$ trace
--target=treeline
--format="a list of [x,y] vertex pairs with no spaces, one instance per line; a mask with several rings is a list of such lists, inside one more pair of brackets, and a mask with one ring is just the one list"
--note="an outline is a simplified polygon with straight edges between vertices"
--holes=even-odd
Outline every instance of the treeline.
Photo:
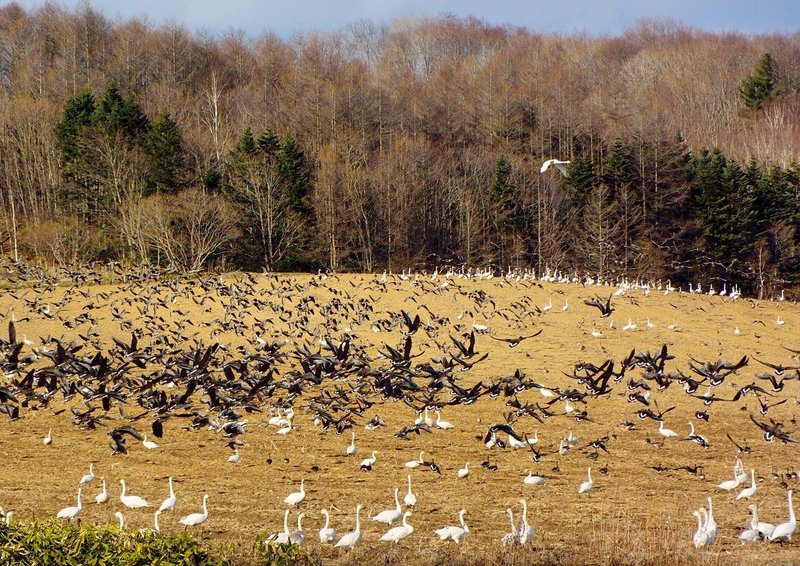
[[[29,13],[13,3],[0,8],[0,206],[3,212],[4,253],[65,264],[94,259],[156,263],[175,268],[394,270],[446,263],[560,270],[610,278],[621,276],[737,284],[750,292],[768,292],[796,281],[800,272],[797,247],[800,129],[800,42],[797,35],[714,35],[667,21],[644,21],[618,37],[551,36],[452,17],[377,25],[361,21],[337,33],[296,36],[286,41],[269,34],[251,40],[235,30],[218,37],[190,33],[177,25],[154,27],[138,20],[112,21],[85,5],[71,12],[50,4]],[[553,169],[539,173],[542,162],[552,156],[571,161],[566,178]]]

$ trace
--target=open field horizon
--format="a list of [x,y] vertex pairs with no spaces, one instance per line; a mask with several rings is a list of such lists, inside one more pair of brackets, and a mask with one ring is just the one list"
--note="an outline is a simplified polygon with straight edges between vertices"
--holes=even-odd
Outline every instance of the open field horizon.
[[[29,371],[55,365],[42,351],[55,349],[50,337],[84,346],[73,354],[86,363],[63,366],[59,384],[75,383],[45,403],[32,399],[13,421],[0,414],[0,446],[5,464],[0,471],[0,504],[21,520],[53,518],[60,508],[75,504],[78,482],[93,462],[96,479],[83,490],[82,522],[115,523],[114,511],[122,511],[131,530],[152,526],[153,512],[168,494],[167,477],[174,477],[178,508],[160,515],[162,531],[183,531],[177,518],[200,511],[203,494],[208,493],[209,520],[191,532],[215,544],[231,543],[248,549],[258,533],[283,531],[284,498],[305,480],[306,498],[290,514],[290,528],[296,528],[297,510],[305,512],[306,548],[332,563],[493,563],[502,555],[507,563],[658,563],[667,558],[678,563],[797,563],[798,543],[741,545],[737,537],[749,521],[748,503],[758,502],[760,520],[778,524],[787,519],[786,490],[799,487],[800,451],[796,443],[766,442],[752,419],[782,422],[793,439],[800,387],[795,370],[786,370],[782,392],[755,374],[773,372],[756,360],[795,367],[800,309],[792,302],[763,301],[632,288],[611,299],[615,310],[605,318],[584,300],[612,295],[616,288],[497,278],[482,280],[424,276],[227,274],[82,286],[44,285],[5,291],[0,298],[3,327],[14,317],[17,341],[28,340],[18,356],[38,351],[40,358],[28,367],[5,368],[3,387],[13,388]],[[588,391],[572,376],[577,364],[620,363],[632,351],[657,355],[665,344],[669,353],[664,372],[680,371],[700,381],[689,365],[748,357],[748,363],[711,391],[720,399],[707,406],[675,381],[663,392],[650,379],[649,407],[630,399],[626,383],[642,379],[642,369],[632,366],[608,393],[571,402],[548,398],[530,381],[557,392]],[[418,499],[409,522],[416,530],[394,548],[378,539],[387,529],[369,518],[394,506],[393,487],[406,494],[408,473]],[[220,414],[230,398],[248,402],[228,406],[247,422],[237,465],[226,461],[232,452],[223,433],[192,424],[200,413],[225,423]],[[339,536],[353,529],[355,504],[361,503],[362,542],[349,554],[319,543],[320,509],[327,508]],[[500,538],[510,530],[506,508],[511,507],[519,525],[521,496],[526,499],[535,548],[502,552]],[[538,440],[539,463],[529,449],[487,448],[483,440],[490,425],[508,422],[516,432]],[[710,549],[693,549],[694,511],[711,496],[720,533]],[[736,458],[757,475],[757,493],[748,501],[735,501],[735,494],[715,487],[730,478]],[[84,373],[98,350],[108,360],[108,390],[118,390],[125,402],[112,398],[108,412],[102,408],[97,381]],[[442,406],[441,417],[455,428],[394,436],[414,422],[424,404]],[[112,454],[108,431],[129,425],[159,444],[151,451],[126,434],[128,454]],[[423,364],[445,373],[450,384],[482,393],[473,403],[452,405],[451,387],[433,387]],[[439,541],[433,530],[456,523],[460,508],[471,531],[459,546]],[[144,393],[158,391],[171,401],[181,396],[194,374],[196,390],[180,405],[143,408]],[[267,424],[276,405],[292,403],[295,413],[288,435]],[[316,425],[314,408],[353,423],[340,435]],[[404,377],[419,387],[402,402],[377,386],[387,374],[397,390]],[[129,491],[150,501],[150,510],[129,510],[120,503],[120,479],[125,479]],[[486,392],[518,370],[527,387],[493,396]],[[89,431],[74,424],[75,412],[89,409],[108,418]],[[663,414],[664,424],[679,436],[664,439],[655,420],[637,418],[636,411],[647,408]],[[262,377],[273,370],[271,384],[248,397],[246,376]],[[421,453],[442,471],[404,467]],[[687,440],[690,422],[709,442],[708,449]],[[110,502],[95,504],[101,476],[107,480]],[[766,390],[725,402],[751,382]],[[577,494],[591,465],[594,483],[591,494]],[[559,455],[559,442],[571,432],[578,438],[574,447]],[[522,483],[528,471],[547,477],[541,487]],[[358,464],[374,450],[378,458],[371,471],[361,471]],[[462,354],[452,337],[466,345],[475,330],[472,357]],[[202,372],[193,352],[205,353],[216,343]],[[400,311],[421,319],[418,330],[409,328]],[[163,437],[153,437],[151,423],[159,414]],[[345,454],[353,431],[358,452],[353,458]],[[325,337],[335,349],[347,341],[350,350],[333,352],[320,342]],[[377,415],[386,424],[370,431],[364,427]],[[539,416],[515,415],[509,401]],[[524,337],[542,331],[512,347],[501,338]],[[309,367],[323,375],[319,385],[306,376]],[[460,480],[455,473],[469,461],[469,477]],[[751,450],[740,454],[727,436]],[[134,331],[139,345],[125,352]],[[403,357],[407,334],[411,340],[409,355]],[[759,401],[773,406],[762,416]],[[402,357],[391,361],[389,345]],[[701,466],[696,475],[680,467]],[[601,438],[605,450],[589,444]],[[42,444],[51,429],[53,444]],[[140,352],[142,369],[132,361]],[[707,382],[695,394],[707,394]]]

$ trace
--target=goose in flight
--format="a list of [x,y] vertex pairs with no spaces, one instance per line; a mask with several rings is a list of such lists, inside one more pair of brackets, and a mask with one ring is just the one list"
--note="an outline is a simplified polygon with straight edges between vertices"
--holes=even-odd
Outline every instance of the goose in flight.
[[568,177],[568,173],[566,167],[571,162],[568,160],[564,161],[555,159],[549,159],[543,163],[540,172],[545,173],[550,166],[555,166],[564,177]]

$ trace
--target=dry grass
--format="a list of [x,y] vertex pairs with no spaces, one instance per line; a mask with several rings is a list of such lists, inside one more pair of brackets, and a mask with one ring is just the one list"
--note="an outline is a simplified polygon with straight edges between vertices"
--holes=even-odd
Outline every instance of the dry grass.
[[[233,544],[246,562],[256,533],[282,530],[283,498],[306,479],[305,528],[313,540],[322,522],[318,509],[332,509],[332,523],[341,535],[354,526],[353,506],[362,502],[363,543],[350,554],[309,542],[314,558],[330,564],[608,564],[797,563],[798,544],[741,546],[736,538],[748,519],[747,505],[714,486],[731,477],[736,451],[725,435],[749,444],[754,451],[741,458],[762,477],[756,497],[762,521],[786,521],[785,486],[772,476],[799,467],[798,446],[764,442],[747,415],[757,414],[758,401],[751,395],[735,403],[714,403],[708,424],[692,417],[704,405],[675,386],[654,395],[662,409],[675,405],[665,424],[683,436],[691,419],[712,444],[709,450],[675,438],[662,443],[654,422],[637,420],[622,382],[609,397],[593,399],[586,408],[594,422],[578,422],[567,416],[552,417],[541,424],[530,418],[518,420],[514,428],[530,434],[538,430],[541,450],[552,451],[570,429],[580,438],[580,446],[608,434],[608,454],[575,448],[565,456],[549,455],[536,465],[525,451],[487,450],[477,437],[509,411],[505,398],[483,398],[473,405],[446,407],[442,416],[457,428],[400,440],[392,435],[416,417],[405,403],[376,401],[361,422],[378,413],[388,425],[373,431],[356,428],[357,458],[343,455],[350,436],[318,431],[300,399],[295,431],[284,437],[265,425],[269,412],[245,415],[250,422],[238,466],[225,463],[230,452],[219,435],[206,429],[188,430],[189,418],[169,418],[157,450],[149,451],[134,442],[127,456],[111,456],[105,428],[85,432],[72,425],[69,408],[82,402],[57,400],[43,411],[22,410],[21,419],[0,426],[0,502],[20,519],[49,517],[73,502],[78,481],[93,461],[98,479],[86,492],[83,521],[110,522],[119,504],[119,478],[126,479],[129,490],[156,505],[167,495],[167,476],[175,477],[179,509],[161,517],[162,529],[178,531],[178,517],[199,510],[203,493],[209,493],[210,518],[197,533],[213,544]],[[542,328],[544,333],[512,349],[488,336],[478,336],[477,349],[490,357],[468,372],[455,372],[465,386],[522,370],[529,378],[552,387],[575,387],[575,382],[564,376],[579,361],[619,360],[632,349],[655,351],[666,343],[675,358],[666,367],[687,372],[690,355],[699,360],[736,359],[744,355],[786,364],[796,361],[782,346],[799,348],[800,310],[793,304],[657,293],[615,298],[614,330],[582,301],[599,292],[607,296],[613,289],[454,280],[447,289],[434,291],[433,282],[417,288],[394,278],[384,289],[373,276],[339,276],[325,280],[292,275],[292,293],[272,290],[289,279],[260,276],[249,305],[233,299],[221,286],[198,279],[167,283],[120,284],[86,287],[87,298],[64,286],[23,290],[0,298],[0,311],[31,319],[17,324],[18,334],[39,343],[38,337],[63,335],[67,341],[87,332],[92,323],[75,321],[82,312],[94,317],[103,348],[110,348],[113,336],[129,340],[125,322],[144,330],[143,346],[152,341],[151,329],[156,322],[167,336],[177,331],[176,321],[185,320],[186,334],[199,333],[175,347],[191,350],[199,339],[227,344],[227,360],[240,358],[239,345],[253,350],[256,321],[265,321],[271,338],[291,329],[271,308],[254,306],[252,299],[286,305],[297,322],[302,298],[315,298],[305,328],[340,339],[348,324],[355,334],[352,345],[362,347],[379,368],[386,364],[376,356],[386,343],[397,347],[403,340],[399,327],[372,333],[371,326],[401,309],[431,320],[423,305],[451,322],[428,335],[422,330],[413,336],[417,363],[443,354],[436,342],[446,344],[474,321],[490,325],[495,336],[517,336]],[[421,469],[411,472],[419,502],[411,519],[416,532],[393,549],[377,540],[385,529],[368,518],[392,505],[392,487],[406,488],[405,461],[416,459],[421,449],[441,466],[442,476]],[[503,549],[498,540],[509,528],[505,508],[512,505],[518,522],[520,496],[529,502],[528,520],[536,528],[535,549]],[[690,545],[695,526],[691,511],[704,504],[712,494],[721,531],[714,548],[698,551]],[[528,296],[534,305],[554,304],[551,312],[518,325],[475,305],[477,291],[484,291],[499,311]],[[346,303],[363,297],[375,308],[369,321],[340,313],[326,323],[320,310],[334,298]],[[465,507],[471,534],[460,546],[438,542],[432,530],[455,522],[458,510]],[[800,384],[795,379],[779,394],[789,401],[770,410],[768,416],[787,422],[797,415]],[[765,368],[752,362],[714,392],[726,399]],[[245,322],[242,335],[220,329],[227,305]],[[657,473],[648,466],[677,466],[703,464],[704,479],[682,471]],[[93,502],[101,475],[107,478],[113,501],[102,507]],[[132,529],[151,524],[151,512],[124,510]],[[528,469],[551,476],[545,487],[526,486],[521,482]],[[578,496],[577,489],[591,464],[596,487],[590,496]],[[373,473],[359,472],[358,460],[377,449],[378,462]],[[66,293],[72,300],[58,312],[73,328],[41,312],[48,303],[53,312]],[[137,309],[164,299],[149,324]],[[521,403],[545,401],[535,390],[519,393]],[[458,481],[455,471],[470,461],[470,478]],[[128,311],[125,321],[112,317],[111,304]],[[108,427],[126,424],[114,408]],[[45,448],[40,440],[53,428],[54,444]],[[636,331],[619,330],[630,318],[639,325]],[[195,407],[207,410],[200,395],[194,396]],[[499,468],[494,472],[480,465],[487,459]],[[623,421],[636,421],[637,430],[626,430]],[[603,331],[602,339],[590,336],[593,326]],[[146,431],[148,418],[131,424]],[[307,335],[293,338],[296,343],[313,342]],[[296,368],[294,362],[281,365],[281,372]],[[212,297],[200,306],[191,298]],[[129,416],[140,412],[136,406],[127,406]],[[775,325],[778,313],[786,324]]]

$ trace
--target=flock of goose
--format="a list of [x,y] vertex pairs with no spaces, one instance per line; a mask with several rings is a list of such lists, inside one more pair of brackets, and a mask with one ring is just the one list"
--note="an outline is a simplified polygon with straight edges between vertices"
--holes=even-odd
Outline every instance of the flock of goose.
[[[33,411],[46,412],[82,430],[107,429],[109,452],[119,459],[139,451],[163,451],[154,440],[206,429],[231,451],[225,462],[236,470],[254,453],[248,438],[255,434],[290,440],[311,427],[323,438],[349,433],[341,448],[345,472],[330,468],[335,478],[374,474],[386,455],[416,440],[480,428],[470,452],[484,459],[479,480],[463,460],[455,463],[435,457],[452,441],[438,436],[414,459],[401,464],[409,485],[401,506],[398,486],[393,488],[395,506],[371,517],[388,528],[376,540],[398,544],[407,537],[432,536],[459,544],[471,535],[465,519],[491,503],[468,498],[450,511],[456,521],[439,528],[419,529],[420,504],[435,501],[439,513],[448,493],[412,493],[412,473],[431,473],[425,481],[475,482],[503,491],[491,476],[511,464],[549,466],[548,473],[526,471],[520,487],[562,483],[562,466],[577,470],[569,455],[577,451],[589,460],[582,468],[587,478],[570,488],[575,497],[593,497],[592,462],[603,476],[602,490],[614,484],[612,448],[621,453],[622,435],[644,440],[651,450],[672,449],[671,459],[696,460],[725,441],[704,431],[720,406],[738,403],[751,428],[729,429],[727,453],[747,456],[770,450],[770,443],[751,448],[732,439],[757,433],[764,441],[789,446],[800,442],[793,432],[800,352],[785,347],[782,360],[766,360],[760,351],[707,361],[691,356],[677,361],[668,342],[647,351],[647,339],[630,320],[623,358],[615,360],[607,335],[617,330],[611,321],[604,336],[595,330],[620,310],[649,314],[641,332],[651,329],[657,316],[640,304],[653,294],[685,294],[669,285],[617,281],[613,287],[588,277],[470,270],[343,277],[331,274],[303,277],[252,275],[169,277],[155,270],[123,271],[70,273],[71,283],[18,273],[3,302],[8,336],[0,339],[0,414],[23,424]],[[750,480],[735,500],[753,500],[761,484],[786,490],[790,520],[773,526],[758,521],[757,503],[749,505],[752,517],[739,537],[743,542],[790,541],[796,529],[791,486],[797,484],[796,462],[782,462],[788,471],[757,478],[753,466],[748,477],[739,459],[733,480],[722,481],[716,489],[727,493]],[[361,501],[354,501],[354,529],[339,537],[332,525],[330,499],[307,497],[304,477],[298,490],[284,498],[283,525],[267,542],[307,542],[302,520],[319,503],[319,542],[350,549],[362,542]],[[535,529],[528,522],[528,501],[511,489],[505,496],[521,502],[520,523],[508,506],[511,530],[504,534],[499,520],[475,529],[504,544],[533,545]],[[551,331],[573,335],[555,349],[601,354],[593,361],[574,361],[569,368],[546,366],[538,347]],[[707,488],[694,486],[709,505],[693,512],[697,520],[694,547],[712,546],[720,533]],[[716,299],[692,303],[690,314],[670,305],[683,322],[661,327],[676,336],[693,316],[704,317],[716,306],[746,299],[726,289]],[[77,505],[58,510],[56,517],[72,521],[82,515],[82,494],[95,480],[93,462],[77,487]],[[662,465],[651,462],[647,468],[661,475],[683,470],[705,482],[704,464]],[[677,405],[692,408],[686,435],[666,427]],[[120,503],[131,511],[151,507],[144,498],[130,494],[122,477]],[[179,519],[187,529],[209,520],[208,493],[202,495],[202,510]],[[177,498],[169,476],[169,495],[153,514],[153,530],[160,531],[159,515],[175,509]],[[384,445],[367,440],[369,457],[357,460],[356,431],[384,437]],[[580,310],[578,328],[559,328],[559,316]],[[39,448],[58,446],[59,428],[50,426]],[[570,305],[562,285],[571,284],[581,300]],[[609,432],[581,442],[579,428]],[[110,500],[104,476],[97,506]],[[546,532],[547,520],[540,507],[533,517]],[[480,402],[482,418],[463,419]],[[460,421],[443,420],[445,410],[463,415]],[[295,528],[290,528],[291,509],[300,507]],[[751,333],[769,333],[765,322]],[[545,294],[548,302],[538,304],[532,297]],[[736,343],[720,343],[732,355]],[[115,515],[124,529],[126,520],[119,510]],[[409,420],[386,417],[401,415],[404,406]],[[754,364],[768,370],[748,374]],[[495,291],[511,297],[504,305]],[[302,473],[323,473],[316,465]]]

